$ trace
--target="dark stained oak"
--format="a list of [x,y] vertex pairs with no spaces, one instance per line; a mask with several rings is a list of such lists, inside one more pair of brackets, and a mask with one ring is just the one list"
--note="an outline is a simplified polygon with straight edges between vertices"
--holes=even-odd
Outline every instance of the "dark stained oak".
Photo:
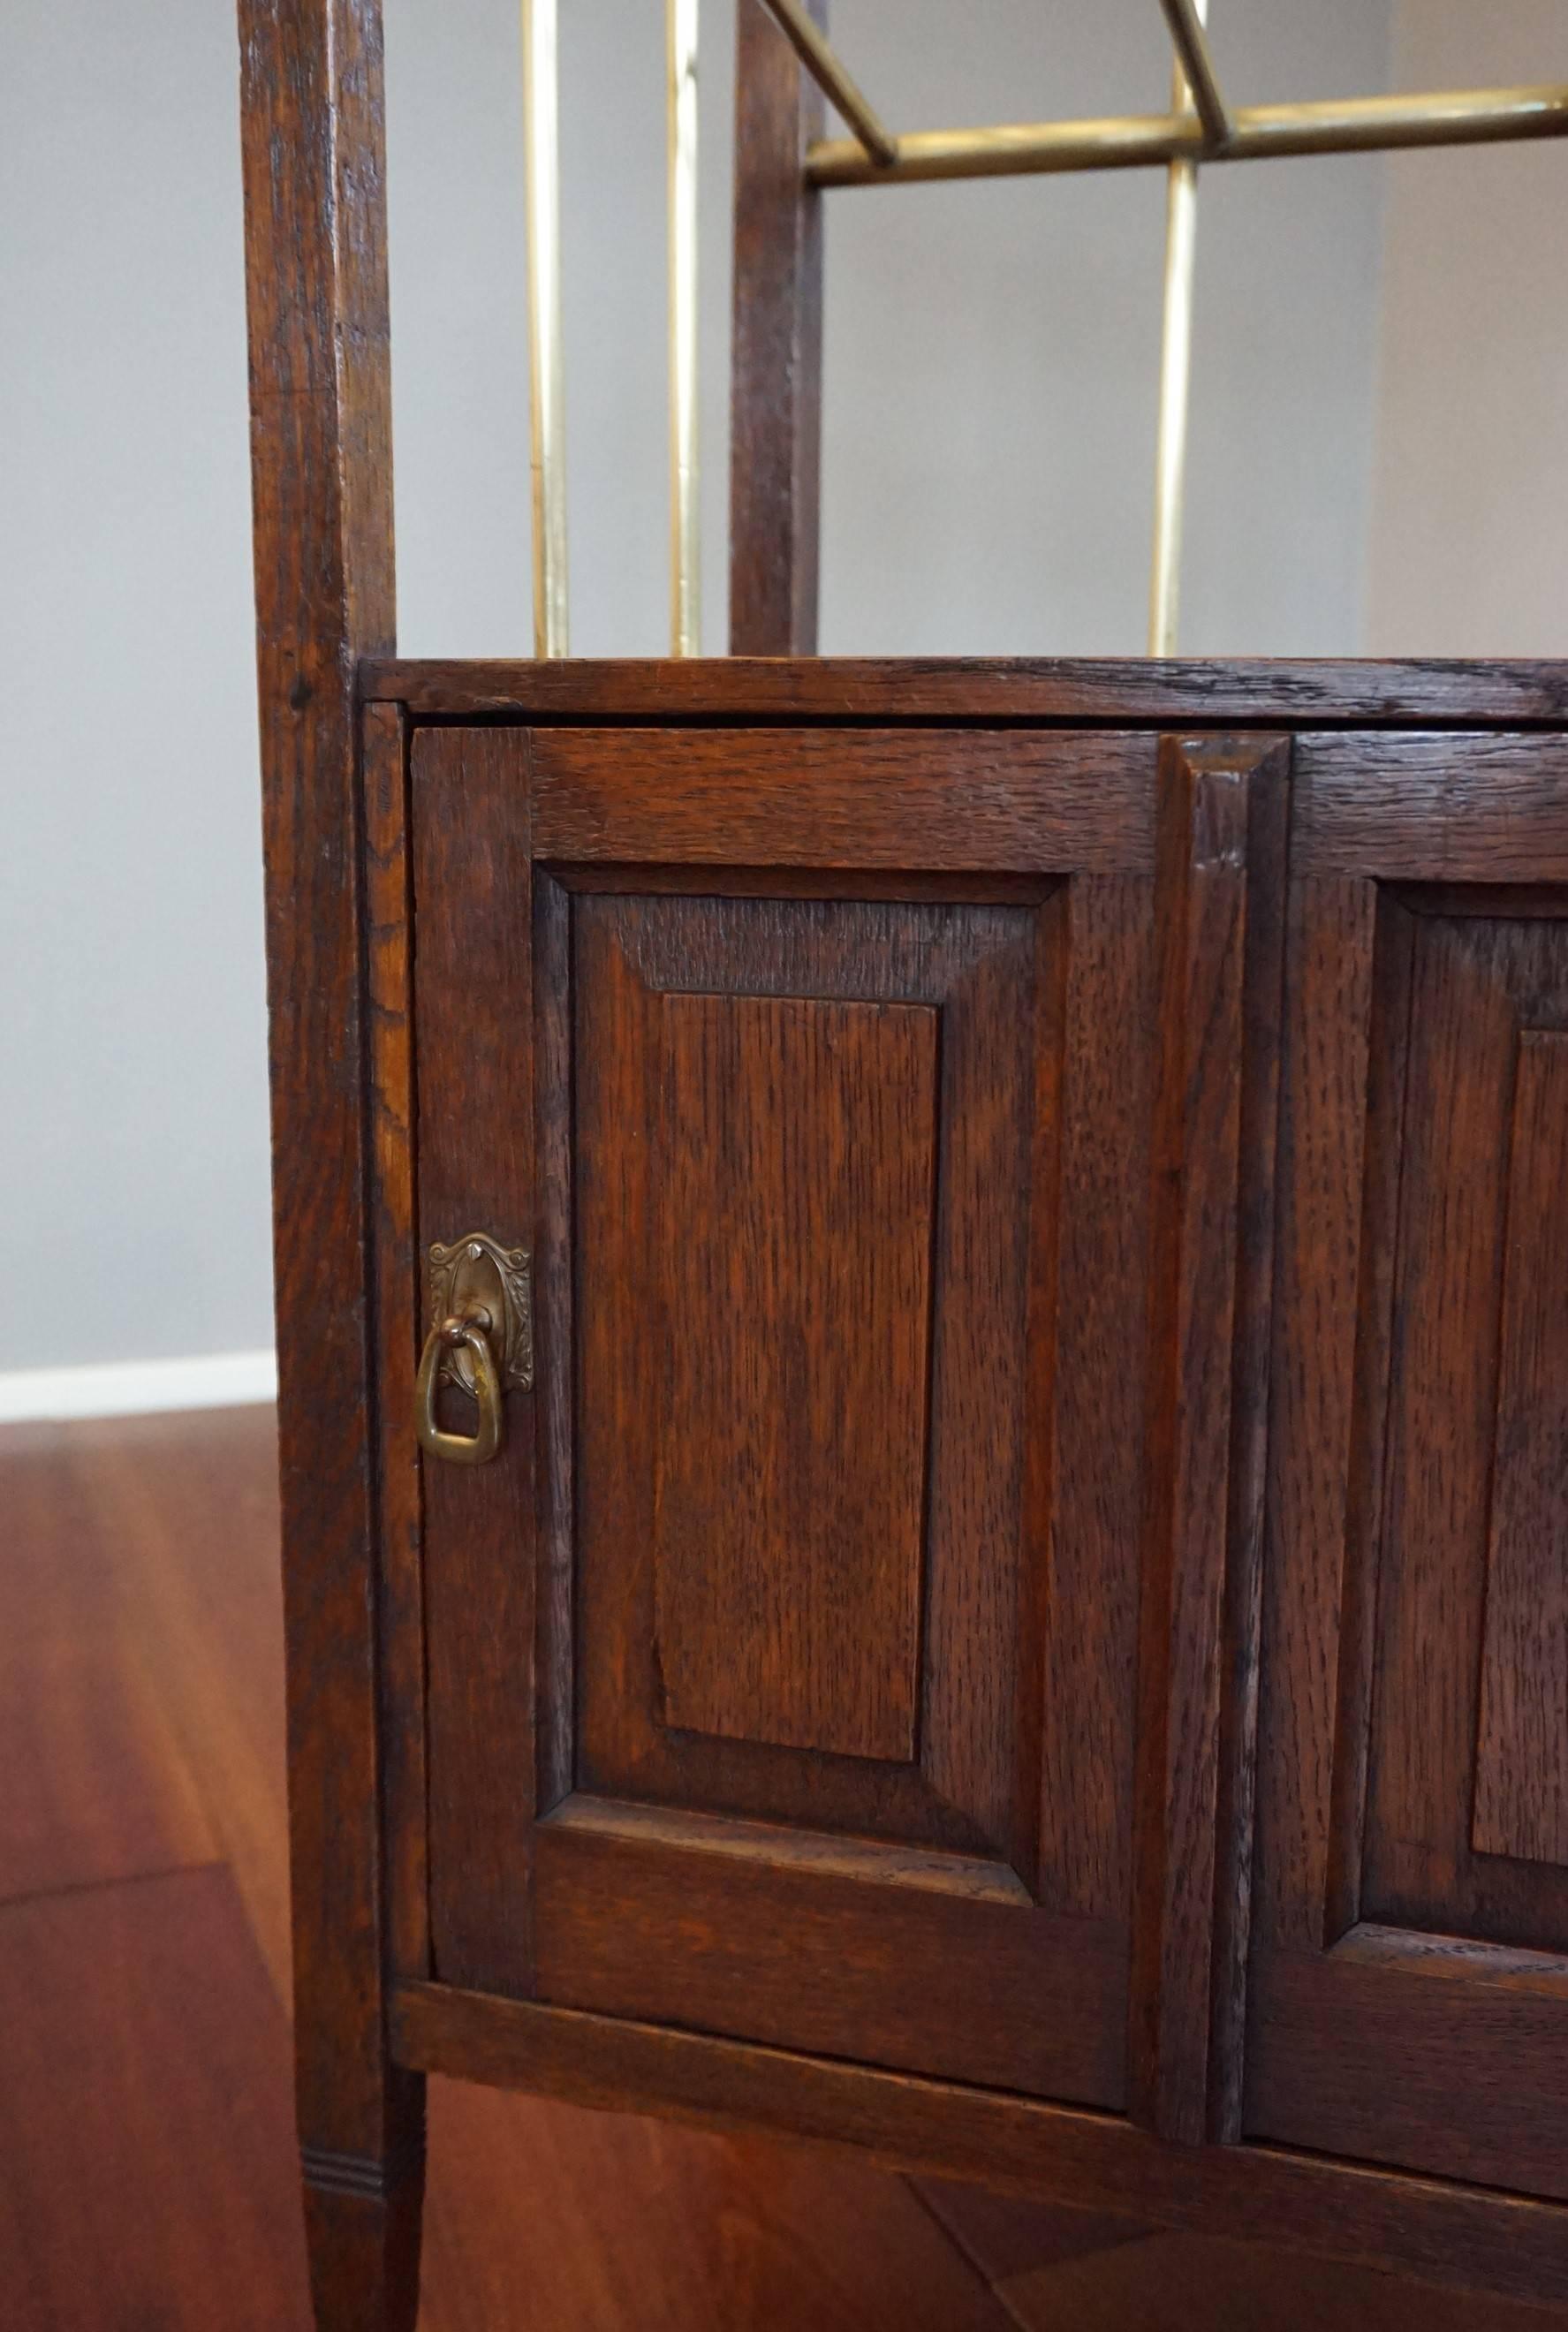
[[[1037,992],[1037,956],[1061,945],[1061,915],[1008,903],[582,894],[575,897],[578,1202],[584,1380],[599,1396],[581,1407],[578,1779],[586,1787],[769,1819],[1004,1858],[1031,1825],[1033,1792],[1018,1770],[1026,1682],[1007,1692],[1018,1577],[1016,1488],[1023,1427],[1023,1187],[1034,1094],[1028,1035],[1049,1000]],[[921,1434],[906,1443],[903,1497],[918,1509],[918,1593],[926,1676],[918,1740],[902,1762],[853,1763],[824,1744],[790,1758],[765,1740],[687,1738],[664,1720],[656,1567],[626,1563],[627,1545],[661,1544],[661,1467],[685,1428],[665,1381],[688,1364],[673,1352],[655,1377],[640,1361],[648,1333],[664,1335],[666,1255],[683,1233],[666,1216],[699,1154],[722,1150],[736,1094],[711,1090],[704,1120],[669,1111],[657,1035],[672,993],[884,1006],[897,1000],[939,1021],[940,1090],[927,1075],[896,1107],[932,1117],[939,1137],[920,1210],[929,1282],[945,1295],[905,1348]],[[805,1249],[777,1280],[781,1301],[798,1278],[819,1296],[810,1337],[827,1353],[852,1351],[863,1329],[860,1308],[845,1305],[810,1252],[816,1224],[801,1221]],[[801,1117],[801,1095],[781,1088],[757,1123],[760,1137],[820,1159],[821,1138]],[[751,1246],[731,1243],[713,1258],[741,1297],[756,1294]],[[850,1673],[882,1656],[865,1632],[837,1650]],[[852,1580],[883,1557],[871,1540],[841,1549]],[[814,1386],[813,1350],[789,1360],[797,1400]],[[875,1438],[862,1438],[853,1462],[884,1483]],[[901,1118],[891,1107],[880,1122],[895,1159],[904,1147]],[[867,1146],[865,1126],[837,1144],[844,1168]],[[731,1343],[730,1385],[745,1381],[746,1352]],[[708,1657],[725,1675],[738,1648],[714,1642]],[[787,1578],[774,1591],[779,1615],[800,1599]],[[749,1334],[755,1339],[770,1317],[752,1303]],[[779,1429],[802,1441],[800,1421],[786,1415]],[[728,1447],[748,1457],[730,1419]],[[715,1378],[714,1403],[733,1398]]]
[[369,1342],[368,1146],[356,659],[393,647],[392,502],[380,9],[377,0],[242,0],[239,8],[259,690],[263,788],[282,1487],[286,1545],[298,2107],[307,2168],[312,2276],[321,2318],[342,2332],[413,2326],[416,2302],[423,2113],[422,2086],[388,2065],[383,2038],[382,1948],[387,1926],[375,1609],[376,1372]]
[[[273,1118],[298,2118],[314,2302],[321,2332],[412,2332],[417,2306],[425,2071],[795,2136],[1229,2238],[1251,2234],[1538,2300],[1568,2300],[1568,1893],[1561,1466],[1563,1041],[1568,1037],[1568,668],[1562,664],[816,663],[822,207],[798,170],[819,107],[759,0],[740,14],[731,662],[607,664],[400,662],[395,655],[379,0],[240,0]],[[148,1852],[231,1851],[282,1992],[281,1903],[247,1724],[110,1635],[46,1644],[66,1740],[55,1802],[14,1858],[111,1868],[106,1790]],[[510,1394],[500,1461],[463,1471],[410,1451],[425,1250],[476,1228],[534,1254],[539,1383]],[[817,2240],[817,2298],[855,2251],[842,2209]],[[942,2320],[986,2322],[999,2302],[961,2271]],[[166,1519],[201,1506],[199,1464],[143,1508]],[[1078,2308],[1134,2307],[1141,2243],[1114,2246],[1128,2279]],[[142,1581],[178,1607],[159,1522]],[[733,2284],[765,2321],[770,2278],[741,2260]],[[769,2241],[767,2199],[747,2189],[735,2222]],[[204,1711],[232,1790],[198,1771]],[[560,2289],[613,2322],[591,2275]]]
[[617,2109],[655,2110],[711,2127],[769,2128],[821,2144],[851,2144],[884,2160],[1006,2187],[1046,2189],[1070,2205],[1113,2213],[1135,2199],[1158,2218],[1238,2240],[1258,2239],[1557,2306],[1568,2305],[1568,2256],[1560,2209],[1549,2203],[1253,2146],[1187,2149],[1166,2146],[1118,2117],[1066,2110],[993,2090],[964,2088],[609,2017],[426,1986],[399,1986],[392,2007],[395,2044],[406,2061]]
[[1214,2121],[1228,2137],[1239,2089],[1251,1714],[1236,1711],[1224,1652],[1245,1679],[1256,1658],[1254,1623],[1262,1480],[1262,1378],[1272,1257],[1272,1105],[1283,972],[1279,912],[1290,766],[1288,741],[1263,739],[1168,746],[1162,772],[1157,906],[1162,1029],[1153,1134],[1143,1629],[1140,1687],[1136,1929],[1132,2017],[1134,2110],[1162,2136],[1198,2146]]
[[379,1574],[378,1649],[381,1661],[389,1944],[399,1974],[429,1974],[427,1785],[423,1706],[425,1668],[422,1480],[414,1420],[414,1381],[408,1363],[424,1331],[414,1180],[415,1122],[412,874],[409,833],[410,740],[406,722],[396,707],[368,708],[363,725],[366,965],[370,1117],[370,1259],[377,1374]]
[[1477,1852],[1568,1868],[1568,1022],[1559,1028],[1521,1030],[1516,1052],[1502,1263],[1501,1327],[1472,1845]]
[[1028,736],[979,731],[958,737],[775,731],[686,736],[668,731],[605,731],[592,729],[531,732],[535,848],[542,859],[575,863],[686,863],[722,866],[1005,874],[1150,872],[1152,863],[1153,738],[1137,734]]
[[789,656],[775,652],[722,659],[520,662],[365,657],[358,673],[361,696],[403,702],[416,719],[504,717],[521,722],[726,723],[832,722],[994,724],[1150,723],[1373,730],[1380,725],[1468,731],[1560,725],[1568,719],[1568,663],[1440,660],[1398,662],[1137,659],[844,659]]
[[[740,0],[737,15],[733,290],[731,380],[730,648],[736,656],[813,655],[817,645],[822,390],[823,218],[821,196],[804,178],[802,160],[807,144],[822,130],[823,100],[761,0]],[[806,0],[814,22],[826,25],[826,0]]]
[[1562,1117],[1559,1047],[1568,1028],[1568,763],[1556,739],[1372,739],[1358,760],[1344,740],[1305,739],[1292,842],[1282,1143],[1282,1269],[1276,1286],[1260,1735],[1257,1869],[1242,2126],[1254,2136],[1568,2200],[1561,2101],[1568,2077],[1568,1870],[1563,1860],[1561,1469],[1564,1415],[1558,1380],[1568,1279],[1561,1231]]
[[[414,741],[412,789],[418,1254],[480,1230],[509,1248],[533,1247],[531,865],[528,790],[512,783],[515,739],[425,733]],[[527,1961],[530,1884],[526,1841],[531,1796],[532,1710],[528,1664],[514,1656],[534,1630],[535,1411],[531,1396],[508,1394],[506,1439],[499,1458],[483,1468],[422,1462],[429,1878],[435,1969],[446,1981],[503,1983]],[[444,1396],[445,1429],[473,1433],[474,1405],[454,1388]],[[435,1324],[422,1292],[418,1335]],[[411,1371],[417,1355],[412,1340],[405,1344],[400,1366]]]
[[931,1004],[664,992],[655,1009],[653,1080],[664,1113],[663,1203],[655,1232],[662,1262],[660,1419],[655,1459],[655,1630],[665,1724],[676,1730],[908,1763],[915,1749],[932,1291],[930,1225],[936,1172],[938,1012]]
[[1568,737],[1478,734],[1323,736],[1308,732],[1297,740],[1296,762],[1298,810],[1293,832],[1293,867],[1301,879],[1398,874],[1406,882],[1527,884],[1544,879],[1546,866],[1568,855]]
[[[526,1155],[551,1161],[539,1247],[538,1508],[488,1475],[425,1467],[434,1909],[437,1970],[455,1981],[457,1940],[485,1923],[486,1987],[770,2038],[1114,2106],[1123,2087],[1131,1812],[1136,1547],[1104,1535],[1139,1510],[1140,1409],[1106,1326],[1140,1320],[1150,1051],[1136,1013],[1107,1055],[1096,1032],[1144,990],[1152,941],[1152,739],[975,739],[975,773],[1008,851],[950,809],[954,746],[895,736],[712,738],[685,751],[663,734],[416,731],[414,898],[421,1242],[438,1228],[429,1200],[521,1238]],[[1125,1443],[1039,1468],[1055,1401],[1128,1418]],[[1096,1637],[1129,1664],[1122,1689],[1102,1671],[1083,1710],[1043,1686],[1083,1655],[1071,1628],[1093,1611]],[[1106,1175],[1078,1077],[1109,1104],[1118,1155]],[[528,1838],[528,1713],[536,1689],[538,1830]],[[529,1006],[529,836],[539,857]],[[851,868],[801,874],[828,844]],[[741,884],[712,866],[734,852],[750,864]]]

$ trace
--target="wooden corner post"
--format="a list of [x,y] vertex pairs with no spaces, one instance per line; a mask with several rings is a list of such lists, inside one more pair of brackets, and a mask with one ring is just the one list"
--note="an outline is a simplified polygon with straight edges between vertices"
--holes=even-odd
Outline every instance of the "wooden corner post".
[[423,2083],[390,2066],[384,2015],[386,1920],[378,1724],[375,1411],[368,1278],[368,1126],[355,674],[358,658],[393,647],[394,603],[380,0],[239,0],[259,671],[267,913],[299,2117],[317,2321],[331,2332],[411,2332],[416,2313],[423,2156]]
[[[811,655],[817,653],[822,362],[822,197],[804,178],[804,149],[822,129],[823,102],[785,36],[758,0],[740,0],[737,32],[731,430],[730,653],[733,655]],[[812,17],[826,28],[826,0],[809,0]]]

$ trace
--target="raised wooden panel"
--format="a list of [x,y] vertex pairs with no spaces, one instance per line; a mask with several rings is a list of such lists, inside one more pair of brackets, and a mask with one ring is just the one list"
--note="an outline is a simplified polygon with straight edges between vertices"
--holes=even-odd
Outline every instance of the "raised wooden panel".
[[1568,2076],[1567,1620],[1563,1486],[1568,1446],[1568,766],[1559,739],[1354,739],[1304,740],[1305,788],[1293,829],[1281,1147],[1282,1220],[1272,1373],[1256,1877],[1243,2127],[1255,2136],[1568,2199],[1560,2102]]
[[647,1327],[656,1342],[661,1406],[654,1458],[655,1648],[665,1724],[683,1730],[903,1763],[913,1754],[923,1549],[936,1126],[937,1013],[933,1006],[668,993],[662,998],[655,1075],[663,1103],[653,1234],[662,1264],[662,1308]]
[[1526,1029],[1518,1044],[1506,1206],[1500,1348],[1473,1846],[1481,1852],[1568,1867],[1568,1033]]
[[[1552,1106],[1530,1053],[1531,1030],[1568,1022],[1568,924],[1537,915],[1508,916],[1506,896],[1477,895],[1469,916],[1409,894],[1413,919],[1407,1035],[1391,1027],[1385,1041],[1405,1047],[1397,1220],[1375,1228],[1393,1259],[1383,1503],[1367,1553],[1377,1576],[1360,1916],[1396,1926],[1568,1951],[1568,1871],[1539,1860],[1534,1870],[1475,1857],[1471,1830],[1498,1818],[1498,1784],[1549,1804],[1563,1780],[1568,1744],[1521,1732],[1495,1670],[1491,1702],[1480,1691],[1489,1595],[1496,1629],[1506,1630],[1522,1587],[1534,1604],[1532,1624],[1550,1622],[1542,1597],[1564,1558],[1529,1482],[1550,1486],[1561,1457],[1560,1425],[1528,1399],[1530,1322],[1518,1316],[1525,1285],[1535,1322],[1566,1294],[1560,1223],[1527,1199],[1510,1216],[1510,1186],[1545,1174],[1553,1191],[1563,1162],[1539,1150],[1539,1111]],[[1538,1643],[1532,1671],[1537,1689],[1549,1689],[1550,1632]],[[1492,1728],[1491,1779],[1481,1754],[1477,1719]]]
[[1020,904],[582,893],[572,897],[577,1285],[582,1357],[578,1428],[577,1787],[600,1794],[850,1831],[1009,1860],[1019,1829],[1018,1749],[1039,1682],[1020,1662],[1020,1499],[1037,1054],[1056,1055],[1053,983],[1037,979],[1037,951],[1061,952],[1061,898]]

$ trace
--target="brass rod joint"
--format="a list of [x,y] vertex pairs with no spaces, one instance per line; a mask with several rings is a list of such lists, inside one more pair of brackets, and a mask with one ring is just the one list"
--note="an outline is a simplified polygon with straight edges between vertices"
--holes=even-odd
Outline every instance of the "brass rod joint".
[[1206,156],[1217,153],[1233,135],[1234,123],[1219,82],[1203,24],[1203,10],[1198,0],[1160,0],[1177,54],[1178,67],[1203,129]]
[[799,0],[761,0],[822,91],[856,133],[856,150],[862,150],[881,169],[897,161],[898,146]]
[[1200,121],[1191,114],[1122,117],[903,134],[893,163],[878,167],[854,139],[814,141],[806,157],[807,182],[820,186],[856,186],[1168,165],[1176,160],[1229,162],[1300,156],[1520,140],[1568,135],[1568,83],[1305,102],[1235,109],[1229,140],[1209,153]]

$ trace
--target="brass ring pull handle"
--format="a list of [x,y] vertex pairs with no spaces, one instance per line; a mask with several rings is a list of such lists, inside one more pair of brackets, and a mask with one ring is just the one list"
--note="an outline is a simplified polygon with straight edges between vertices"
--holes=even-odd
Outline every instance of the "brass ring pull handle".
[[[427,1335],[419,1364],[416,1388],[416,1435],[423,1450],[455,1464],[480,1465],[493,1459],[502,1446],[503,1421],[501,1379],[490,1343],[491,1318],[487,1311],[478,1311],[445,1319]],[[438,1427],[435,1417],[436,1387],[445,1355],[461,1349],[467,1352],[479,1413],[478,1430],[472,1436],[447,1433]]]

